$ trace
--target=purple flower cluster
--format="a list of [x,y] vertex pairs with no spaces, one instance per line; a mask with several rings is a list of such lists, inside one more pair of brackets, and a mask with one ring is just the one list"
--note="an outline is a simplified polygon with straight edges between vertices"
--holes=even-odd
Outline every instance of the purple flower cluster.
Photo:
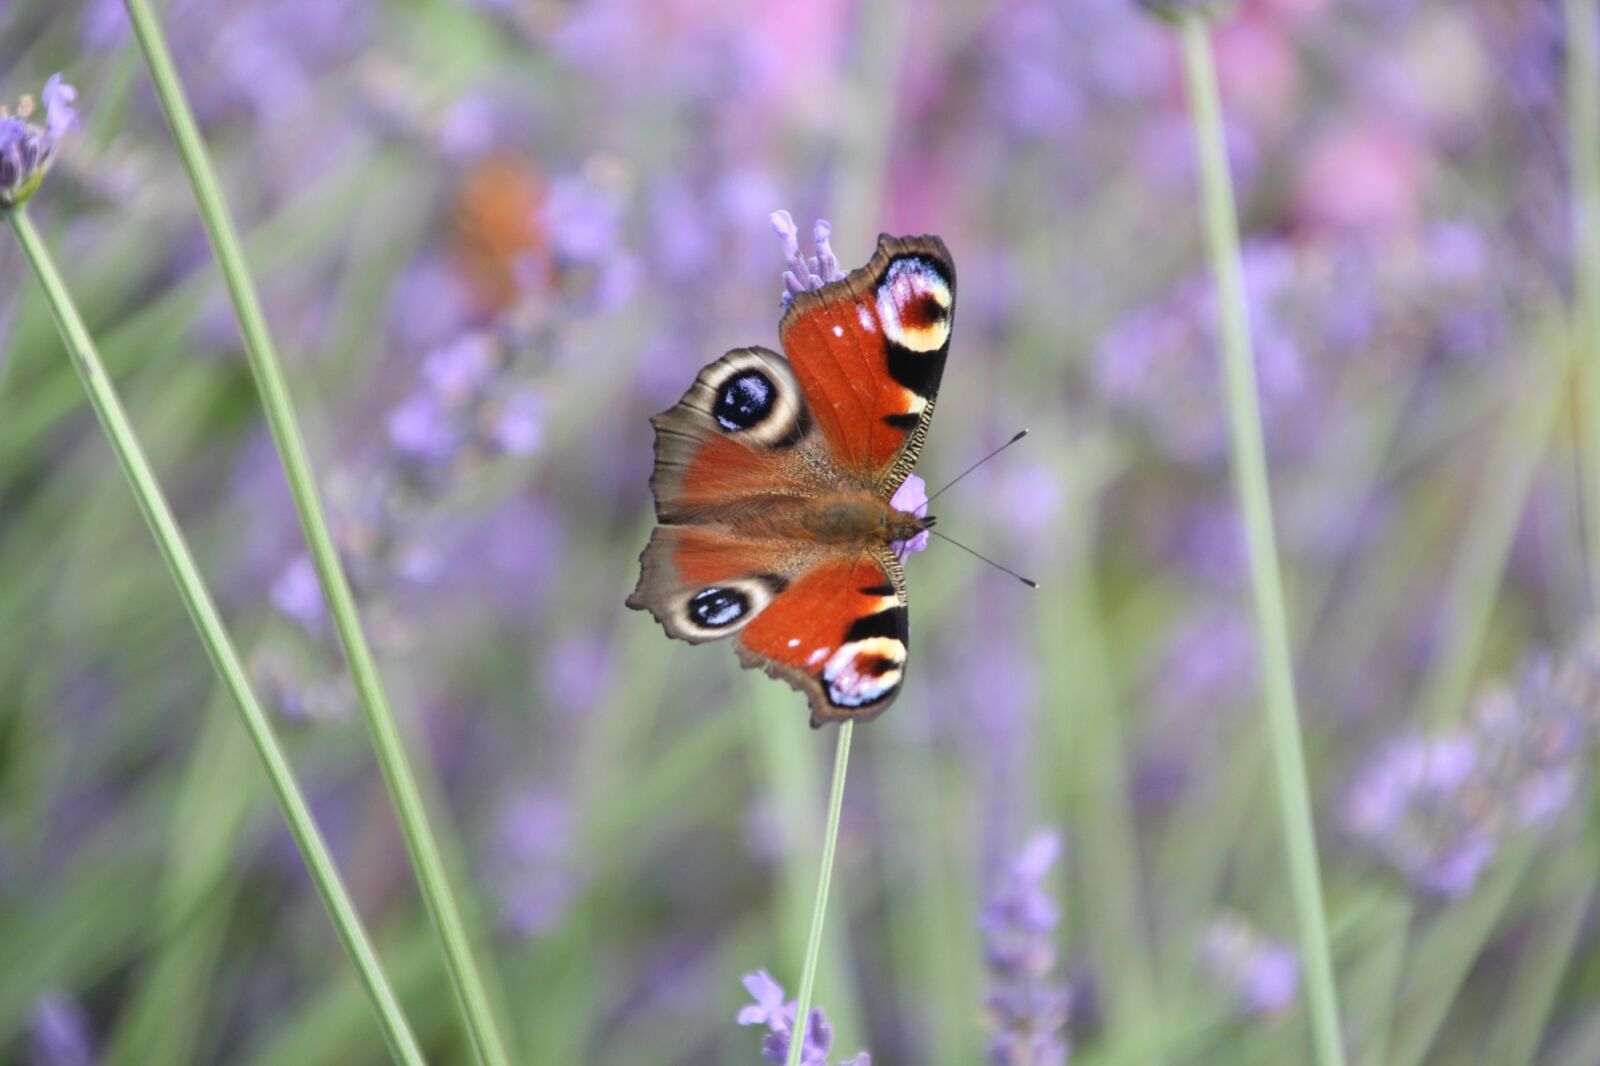
[[13,207],[25,202],[37,188],[54,160],[60,139],[79,124],[73,104],[78,93],[58,73],[48,79],[41,94],[44,111],[43,125],[33,121],[37,106],[31,96],[22,97],[14,114],[0,106],[0,209]]
[[[784,989],[763,969],[743,977],[742,982],[754,1001],[740,1010],[736,1020],[740,1026],[764,1025],[769,1029],[762,1042],[762,1058],[767,1062],[781,1065],[787,1062],[792,1043],[797,1003],[791,1000],[786,1001]],[[800,1061],[803,1066],[828,1066],[834,1034],[821,1008],[813,1008],[807,1026]],[[871,1066],[871,1055],[862,1050],[855,1056],[841,1061],[838,1066]]]
[[989,1061],[997,1066],[1059,1066],[1067,1061],[1071,1047],[1064,1032],[1071,1004],[1068,989],[1051,976],[1058,960],[1052,937],[1061,915],[1043,882],[1062,849],[1058,835],[1043,831],[1031,838],[1002,874],[979,919],[992,983],[986,1000],[993,1032],[988,1051]]
[[[891,498],[890,506],[898,510],[919,514],[923,514],[929,503],[924,480],[914,474],[908,476]],[[925,531],[905,541],[895,543],[892,547],[903,563],[910,555],[926,550],[931,534]]]
[[1494,687],[1481,696],[1469,723],[1437,736],[1412,735],[1389,743],[1372,756],[1346,791],[1342,822],[1351,835],[1387,861],[1421,891],[1448,899],[1468,895],[1509,836],[1548,828],[1571,804],[1592,760],[1600,717],[1600,664],[1592,635],[1559,661],[1539,660],[1525,668],[1514,687]]
[[1226,912],[1214,919],[1207,929],[1201,945],[1200,960],[1203,968],[1234,1002],[1240,1014],[1248,1018],[1271,1018],[1282,1014],[1295,1004],[1299,990],[1300,968],[1297,954],[1289,944],[1267,938],[1240,915]]
[[[412,640],[401,602],[408,596],[436,586],[448,567],[448,536],[438,520],[446,501],[480,479],[498,462],[526,458],[538,450],[543,439],[544,403],[525,363],[533,354],[547,355],[554,342],[553,326],[540,317],[537,330],[506,317],[493,329],[471,329],[425,354],[411,386],[383,415],[383,437],[328,474],[326,496],[334,531],[353,588],[370,613],[368,623],[373,642],[394,649]],[[252,654],[254,670],[281,710],[292,717],[317,719],[336,716],[349,706],[350,686],[331,655],[331,633],[321,589],[308,556],[298,549],[280,564],[268,593],[277,613],[314,642],[322,663],[313,664],[282,646],[282,634]]]
[[91,1031],[89,1019],[80,1003],[57,994],[50,994],[42,997],[35,1003],[31,1022],[29,1063],[33,1066],[96,1066],[100,1059]]
[[[431,549],[413,536],[428,507],[469,472],[496,458],[526,456],[537,449],[542,433],[542,412],[538,395],[511,373],[512,351],[502,339],[489,333],[471,333],[432,352],[423,360],[415,387],[387,412],[385,423],[388,446],[359,467],[335,472],[329,494],[336,507],[336,532],[358,591],[371,592],[398,578],[425,582],[433,573]],[[301,553],[288,561],[271,590],[272,601],[282,614],[307,630],[320,634],[324,612],[320,590],[308,558]]]
[[831,224],[825,220],[818,219],[813,228],[813,241],[816,254],[808,258],[801,254],[797,227],[788,210],[776,210],[770,216],[772,228],[782,239],[789,268],[782,276],[786,288],[782,298],[782,305],[786,310],[796,295],[823,287],[827,283],[843,279],[847,274],[841,268],[831,248]]

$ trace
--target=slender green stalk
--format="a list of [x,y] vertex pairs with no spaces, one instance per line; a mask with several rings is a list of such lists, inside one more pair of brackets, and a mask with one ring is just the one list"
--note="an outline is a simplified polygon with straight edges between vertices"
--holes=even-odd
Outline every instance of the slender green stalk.
[[830,888],[841,816],[844,789],[854,722],[848,721],[840,725],[819,877],[797,1002],[793,1036],[788,1054],[787,1066],[799,1066],[809,1020],[827,901]]
[[1575,291],[1573,318],[1574,354],[1577,358],[1583,410],[1580,417],[1584,478],[1584,510],[1590,595],[1600,597],[1600,61],[1595,50],[1597,0],[1565,0],[1565,41],[1567,50],[1566,107],[1570,161]]
[[146,0],[124,0],[194,192],[237,316],[248,357],[318,577],[345,653],[364,719],[406,842],[426,906],[437,930],[477,1061],[488,1066],[508,1066],[510,1060],[492,1013],[483,981],[396,722],[385,695],[374,658],[362,631],[355,601],[327,523],[279,361],[214,170],[178,78],[163,33]]
[[1220,99],[1207,25],[1193,15],[1180,22],[1185,71],[1199,154],[1204,218],[1218,297],[1235,490],[1244,519],[1262,670],[1262,685],[1302,955],[1304,959],[1314,1044],[1321,1066],[1335,1066],[1345,1061],[1331,953],[1323,900],[1313,817],[1295,694],[1289,632],[1271,509],[1271,502],[1239,246],[1237,214],[1225,151]]
[[208,653],[232,699],[265,768],[287,824],[349,956],[355,964],[394,1058],[408,1066],[422,1066],[424,1060],[368,939],[268,719],[250,685],[248,676],[129,422],[86,327],[48,251],[23,208],[4,213],[42,287],[73,366],[108,437]]

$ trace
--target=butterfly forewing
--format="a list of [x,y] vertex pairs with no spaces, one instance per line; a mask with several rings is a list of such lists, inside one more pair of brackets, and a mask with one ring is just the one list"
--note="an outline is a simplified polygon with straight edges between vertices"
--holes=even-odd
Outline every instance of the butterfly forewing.
[[843,280],[797,296],[780,324],[780,338],[797,380],[834,455],[851,474],[887,498],[912,470],[926,434],[948,354],[956,290],[955,272],[944,242],[936,237],[894,238],[884,235],[872,260]]

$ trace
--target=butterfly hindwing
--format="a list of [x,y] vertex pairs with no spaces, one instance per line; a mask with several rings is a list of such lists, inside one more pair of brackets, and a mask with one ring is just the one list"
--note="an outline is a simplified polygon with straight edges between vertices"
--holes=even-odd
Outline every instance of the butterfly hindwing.
[[830,721],[867,720],[883,712],[898,694],[903,680],[908,647],[908,626],[903,569],[894,554],[885,547],[852,556],[836,556],[820,561],[797,575],[740,631],[735,648],[746,667],[759,667],[807,694],[813,727]]
[[840,281],[797,295],[780,323],[780,340],[819,429],[836,460],[859,481],[887,498],[912,471],[926,434],[948,354],[956,291],[955,273],[947,247],[938,237],[895,238],[883,234],[871,262]]
[[901,685],[908,646],[908,626],[903,568],[887,548],[853,555],[738,537],[705,528],[663,526],[655,530],[643,556],[641,581],[627,605],[650,611],[671,636],[698,644],[736,635],[739,658],[746,667],[761,668],[807,694],[813,724],[874,717],[890,705]]
[[788,588],[792,577],[812,562],[816,555],[777,541],[753,540],[702,526],[658,526],[641,557],[641,578],[626,605],[651,612],[670,636],[696,644],[738,634]]

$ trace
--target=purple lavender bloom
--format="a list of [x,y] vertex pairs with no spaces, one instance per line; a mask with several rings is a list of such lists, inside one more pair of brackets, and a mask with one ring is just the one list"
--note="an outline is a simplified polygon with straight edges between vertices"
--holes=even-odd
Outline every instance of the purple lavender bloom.
[[395,287],[389,315],[395,338],[410,352],[426,351],[442,345],[448,345],[466,329],[473,316],[473,299],[464,279],[445,259],[438,257],[423,257],[408,266]]
[[432,352],[423,362],[422,377],[431,390],[451,404],[463,403],[490,384],[503,362],[491,338],[484,333],[469,333]]
[[[793,1038],[793,1027],[797,1009],[796,1001],[786,1001],[784,990],[764,969],[744,976],[742,982],[755,1002],[740,1009],[735,1021],[742,1026],[765,1025],[769,1031],[762,1038],[762,1056],[766,1061],[782,1066],[786,1062]],[[813,1008],[810,1014],[800,1060],[803,1066],[827,1066],[834,1038],[831,1026],[821,1008]],[[870,1066],[870,1055],[864,1051],[852,1058],[841,1062],[839,1066]]]
[[1587,636],[1559,661],[1539,660],[1524,669],[1515,686],[1493,686],[1480,697],[1470,720],[1454,731],[1434,738],[1411,737],[1388,745],[1361,772],[1347,794],[1344,816],[1346,828],[1424,891],[1453,899],[1470,893],[1507,836],[1545,828],[1572,804],[1592,758],[1600,699],[1600,671],[1596,667],[1592,636]]
[[570,856],[573,834],[572,809],[565,797],[549,789],[528,789],[512,796],[503,804],[498,821],[497,841],[490,878],[497,888],[502,918],[508,930],[521,937],[536,937],[551,929],[563,913],[579,882],[573,871]]
[[1348,831],[1378,852],[1423,891],[1456,899],[1470,892],[1499,845],[1493,829],[1468,799],[1478,768],[1478,753],[1470,736],[1460,735],[1432,739],[1409,737],[1387,746],[1365,767],[1347,793],[1343,819]]
[[742,983],[755,1002],[740,1009],[736,1019],[737,1023],[742,1026],[755,1025],[786,1026],[792,1023],[792,1011],[785,1015],[785,994],[783,988],[764,970],[759,970],[742,978]]
[[485,95],[476,93],[464,96],[447,107],[440,119],[437,134],[438,145],[443,155],[452,160],[464,162],[487,156],[499,146],[498,114],[494,102]]
[[1472,723],[1488,775],[1513,828],[1532,829],[1547,827],[1573,802],[1589,766],[1600,713],[1600,677],[1591,646],[1593,637],[1587,637],[1560,659],[1538,658],[1523,669],[1514,691],[1494,690],[1480,700]]
[[[1303,455],[1316,444],[1319,429],[1329,423],[1328,402],[1332,379],[1351,352],[1340,345],[1361,340],[1361,333],[1349,324],[1364,315],[1370,295],[1342,275],[1337,257],[1303,251],[1280,239],[1257,239],[1244,245],[1242,263],[1254,339],[1264,427],[1274,455]],[[1227,436],[1222,416],[1218,311],[1209,278],[1195,275],[1179,284],[1166,298],[1140,310],[1106,334],[1096,352],[1093,373],[1100,393],[1111,407],[1133,417],[1172,457],[1189,462],[1218,463],[1227,453]],[[1337,309],[1337,322],[1329,324],[1330,309]]]
[[613,643],[599,633],[568,633],[555,638],[545,652],[543,676],[545,695],[552,709],[561,713],[574,715],[586,713],[594,709],[606,693],[616,673]]
[[1298,994],[1300,969],[1297,954],[1289,944],[1265,938],[1240,915],[1224,914],[1213,921],[1206,932],[1201,950],[1201,963],[1207,973],[1223,987],[1242,1015],[1251,1018],[1273,1017],[1282,1014],[1294,1004]]
[[840,267],[831,247],[831,223],[820,219],[814,224],[813,243],[817,254],[807,259],[800,251],[797,227],[789,211],[780,209],[772,213],[770,219],[773,230],[783,240],[784,254],[790,268],[782,275],[786,289],[782,298],[782,306],[786,310],[796,295],[821,288],[826,284],[843,279],[847,275]]
[[489,433],[490,442],[503,454],[515,456],[526,456],[534,453],[543,439],[543,404],[537,394],[528,390],[521,390],[507,397],[496,412]]
[[[908,476],[891,498],[890,506],[898,510],[921,515],[928,504],[925,481],[914,474]],[[894,543],[891,547],[903,563],[910,555],[926,550],[931,534],[924,530],[908,540]]]
[[454,457],[463,442],[459,430],[439,397],[430,393],[419,393],[407,399],[389,414],[386,426],[390,442],[400,456],[409,461],[425,465],[445,462]]
[[30,1026],[30,1063],[34,1066],[92,1066],[99,1061],[88,1018],[81,1005],[75,1001],[56,994],[42,996],[35,1004]]
[[997,1066],[1058,1066],[1066,1062],[1071,1048],[1064,1032],[1071,1001],[1066,987],[1051,977],[1057,961],[1052,935],[1061,915],[1043,882],[1062,849],[1059,836],[1052,832],[1041,832],[1032,837],[1002,875],[979,920],[993,984],[986,1000],[994,1033],[988,1049],[989,1061]]
[[31,121],[35,113],[35,101],[29,96],[22,97],[13,116],[6,108],[0,108],[0,209],[13,207],[25,202],[39,186],[55,157],[58,144],[66,133],[79,125],[73,105],[78,93],[58,73],[49,78],[41,94],[45,113],[43,126]]
[[327,622],[327,612],[319,580],[308,554],[300,553],[291,560],[272,584],[270,595],[273,605],[279,612],[309,633],[321,633]]
[[77,89],[64,81],[62,74],[56,73],[48,79],[40,95],[46,110],[46,127],[50,136],[58,140],[67,132],[78,127],[79,121],[73,105],[77,98]]
[[624,202],[620,177],[598,167],[594,173],[561,176],[551,181],[540,217],[548,239],[553,266],[561,289],[596,310],[611,310],[627,300],[635,290],[640,269],[634,256],[623,247]]

